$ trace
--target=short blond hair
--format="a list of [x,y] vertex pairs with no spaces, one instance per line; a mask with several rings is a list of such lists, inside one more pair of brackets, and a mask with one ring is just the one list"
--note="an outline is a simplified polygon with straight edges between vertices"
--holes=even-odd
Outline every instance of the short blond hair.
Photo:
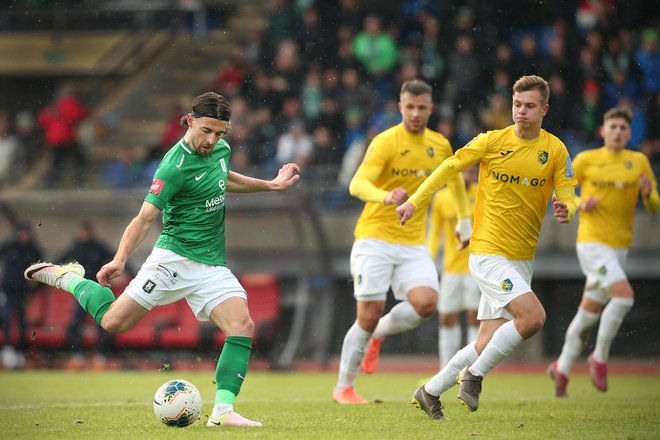
[[549,85],[547,81],[541,77],[536,75],[530,75],[528,76],[523,76],[517,80],[513,86],[513,93],[518,92],[519,93],[531,90],[537,90],[539,93],[543,104],[547,104],[549,99],[550,93],[550,89]]

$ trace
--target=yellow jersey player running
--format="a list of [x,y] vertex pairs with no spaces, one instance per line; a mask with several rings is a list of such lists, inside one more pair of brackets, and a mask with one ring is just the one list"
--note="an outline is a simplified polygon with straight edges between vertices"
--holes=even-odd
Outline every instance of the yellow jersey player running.
[[483,377],[523,342],[541,329],[546,318],[544,309],[531,288],[532,268],[542,222],[554,187],[553,214],[560,223],[569,223],[575,211],[574,180],[571,161],[565,146],[558,138],[541,129],[542,121],[548,110],[549,86],[543,78],[536,76],[523,76],[514,84],[512,114],[515,125],[481,134],[441,164],[407,202],[396,208],[402,225],[415,218],[416,207],[421,208],[434,192],[468,166],[479,163],[479,178],[475,205],[474,230],[470,245],[469,268],[482,293],[478,314],[480,325],[477,340],[458,351],[441,371],[413,394],[412,402],[434,419],[444,419],[439,395],[458,381],[460,385],[458,399],[471,411],[477,411]]
[[[408,227],[402,228],[395,216],[395,207],[406,201],[408,197],[440,163],[453,153],[447,138],[425,127],[433,109],[431,87],[422,81],[414,80],[402,84],[399,106],[403,122],[374,137],[361,164],[351,182],[350,194],[366,202],[355,229],[355,241],[351,251],[350,264],[354,285],[354,295],[357,301],[357,319],[344,337],[337,384],[333,391],[333,400],[343,404],[361,404],[369,402],[355,393],[354,382],[373,332],[372,347],[379,344],[385,336],[403,332],[417,327],[421,322],[435,313],[438,295],[438,275],[425,243],[426,214],[417,216]],[[459,231],[463,247],[467,245],[471,231],[463,178],[459,175],[450,180],[449,185],[459,207]],[[395,299],[402,301],[382,317],[387,293],[391,286]],[[371,351],[377,355],[378,349]]]
[[653,214],[659,211],[660,200],[656,187],[656,181],[647,158],[642,153],[624,149],[632,135],[631,128],[632,115],[628,109],[614,108],[605,113],[601,134],[604,140],[604,147],[583,152],[576,156],[574,163],[576,177],[581,188],[580,213],[576,249],[581,268],[586,277],[583,296],[576,315],[568,327],[562,351],[557,361],[550,365],[549,372],[555,383],[556,397],[565,397],[571,367],[581,353],[590,330],[601,316],[595,348],[588,360],[593,385],[600,391],[607,391],[607,364],[610,348],[624,318],[633,306],[634,292],[622,268],[632,241],[634,212],[639,193],[646,209]]
[[[443,249],[442,268],[442,274],[440,278],[440,290],[441,294],[438,301],[438,342],[440,365],[444,367],[461,346],[462,335],[459,320],[461,312],[465,311],[467,328],[466,337],[467,344],[476,340],[478,329],[477,311],[480,299],[480,291],[469,271],[468,263],[469,251],[466,247],[461,249],[455,237],[455,229],[457,222],[457,210],[453,198],[447,189],[442,189],[435,194],[430,211],[428,234],[428,244],[431,255],[435,260],[442,242]],[[472,166],[463,170],[462,174],[465,182],[471,218],[474,214],[474,204],[476,196],[476,188],[477,166]]]

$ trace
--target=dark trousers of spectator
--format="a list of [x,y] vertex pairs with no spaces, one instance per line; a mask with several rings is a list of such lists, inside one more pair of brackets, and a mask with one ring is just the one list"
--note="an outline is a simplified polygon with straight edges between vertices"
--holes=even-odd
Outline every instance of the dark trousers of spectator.
[[[14,346],[17,350],[24,351],[26,344],[26,336],[27,326],[25,317],[26,307],[26,296],[23,292],[16,295],[6,295],[6,301],[0,309],[0,317],[2,320],[2,325],[4,336],[4,344]],[[18,338],[15,345],[12,336],[12,316],[18,325]]]

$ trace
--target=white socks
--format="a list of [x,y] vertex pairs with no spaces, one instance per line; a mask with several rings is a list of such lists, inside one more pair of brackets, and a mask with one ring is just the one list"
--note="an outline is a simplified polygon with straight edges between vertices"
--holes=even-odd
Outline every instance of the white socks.
[[563,347],[560,355],[557,361],[557,369],[563,374],[568,376],[572,366],[582,352],[589,331],[597,321],[600,314],[591,312],[579,307],[577,313],[570,324],[567,330]]
[[227,404],[215,404],[212,413],[210,417],[214,418],[219,416],[225,413],[233,410],[233,405]]
[[424,385],[424,389],[431,395],[438,396],[456,384],[456,379],[459,372],[465,367],[472,364],[479,356],[476,351],[474,341],[457,352],[442,369],[439,373],[432,378]]
[[480,376],[484,376],[520,345],[524,339],[517,330],[512,319],[499,327],[494,333],[491,339],[477,359],[471,366],[469,370],[473,375]]
[[404,332],[415,328],[421,324],[425,319],[418,315],[411,304],[407,301],[402,301],[393,307],[385,316],[381,317],[378,324],[373,333],[373,337],[377,339],[381,339],[384,337]]
[[[86,279],[74,272],[68,272],[63,275],[56,280],[56,287],[62,290],[68,291],[68,292],[73,294],[73,291],[77,285]],[[76,281],[72,284],[71,283],[72,281]]]
[[[450,360],[459,349],[461,340],[461,328],[459,324],[451,326],[442,326],[438,327],[438,340],[439,348],[440,364],[443,368]],[[468,341],[468,343],[475,342],[473,341]]]
[[344,339],[341,354],[338,379],[337,388],[353,387],[363,358],[366,351],[371,334],[360,327],[356,321],[348,331]]
[[601,317],[596,344],[593,354],[593,358],[597,361],[605,364],[609,358],[609,354],[612,342],[618,332],[623,320],[634,304],[634,298],[613,297],[603,310]]

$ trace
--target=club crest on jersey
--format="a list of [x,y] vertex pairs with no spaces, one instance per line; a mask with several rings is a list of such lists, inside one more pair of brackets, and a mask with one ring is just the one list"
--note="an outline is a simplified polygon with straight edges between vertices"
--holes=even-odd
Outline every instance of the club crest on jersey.
[[427,155],[430,157],[434,157],[434,148],[431,146],[429,146],[427,150]]
[[363,275],[359,274],[355,277],[355,283],[356,285],[360,285],[362,282],[362,276]]
[[630,161],[625,161],[624,163],[624,167],[627,169],[631,169],[632,167],[632,162]]
[[501,287],[503,291],[507,292],[511,292],[513,287],[513,284],[510,279],[507,278],[500,283],[500,287]]
[[549,153],[548,152],[543,150],[539,150],[538,153],[537,157],[538,161],[541,165],[545,165],[548,161],[549,157]]
[[604,275],[608,274],[607,273],[607,269],[605,265],[602,265],[598,270],[599,274]]

